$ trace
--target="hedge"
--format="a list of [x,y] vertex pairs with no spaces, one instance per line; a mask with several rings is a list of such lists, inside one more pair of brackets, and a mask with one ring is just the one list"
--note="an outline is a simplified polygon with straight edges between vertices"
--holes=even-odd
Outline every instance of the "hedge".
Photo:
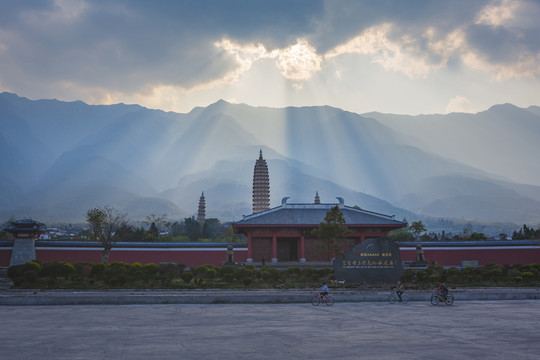
[[489,263],[478,267],[468,267],[461,269],[453,267],[451,268],[443,268],[442,266],[434,265],[422,270],[406,269],[401,277],[401,281],[407,284],[411,287],[425,287],[434,286],[438,281],[442,281],[455,287],[460,286],[533,286],[540,285],[540,264],[517,265],[513,266],[507,265],[500,265],[493,263]]
[[154,264],[147,264],[115,262],[108,264],[86,262],[73,264],[62,262],[52,262],[41,264],[37,262],[29,262],[25,264],[13,266],[8,269],[8,276],[14,281],[14,287],[23,288],[68,288],[78,289],[141,288],[249,288],[254,287],[263,288],[274,287],[278,288],[317,287],[321,281],[333,279],[333,271],[328,268],[321,269],[292,267],[285,270],[281,270],[267,266],[258,269],[253,264],[242,266],[226,266],[218,267],[208,264],[195,267],[187,271],[185,265],[172,263]]

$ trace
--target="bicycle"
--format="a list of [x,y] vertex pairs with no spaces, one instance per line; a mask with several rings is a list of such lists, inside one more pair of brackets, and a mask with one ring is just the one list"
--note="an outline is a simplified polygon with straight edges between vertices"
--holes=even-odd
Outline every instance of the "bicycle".
[[313,306],[316,306],[322,303],[326,304],[328,306],[332,306],[334,303],[334,299],[332,296],[328,295],[321,295],[320,293],[316,293],[311,299],[311,302]]
[[453,294],[447,293],[449,294],[443,295],[438,292],[434,292],[431,297],[431,304],[435,306],[436,304],[437,306],[439,302],[443,302],[447,305],[452,305],[454,301],[454,297]]
[[388,302],[391,304],[393,304],[396,302],[401,302],[405,304],[409,301],[409,299],[408,295],[404,293],[402,294],[401,295],[401,300],[399,300],[399,297],[396,291],[393,291],[388,298]]

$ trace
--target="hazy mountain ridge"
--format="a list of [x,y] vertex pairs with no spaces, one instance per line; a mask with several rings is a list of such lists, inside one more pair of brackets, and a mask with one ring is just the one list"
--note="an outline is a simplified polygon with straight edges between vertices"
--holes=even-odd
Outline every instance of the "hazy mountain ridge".
[[[3,92],[0,96],[0,149],[4,155],[0,161],[0,190],[5,194],[0,202],[0,216],[28,216],[59,220],[84,221],[84,213],[91,207],[109,204],[117,206],[134,218],[142,218],[151,213],[166,213],[173,217],[195,214],[200,193],[205,192],[208,216],[228,220],[236,220],[251,212],[251,187],[253,167],[260,148],[269,164],[271,187],[271,206],[279,205],[282,197],[291,196],[291,202],[310,203],[318,190],[322,202],[336,202],[335,196],[342,196],[348,205],[358,205],[364,209],[412,219],[419,215],[524,223],[540,221],[540,187],[508,180],[504,171],[490,173],[485,166],[478,168],[470,164],[487,152],[505,164],[521,151],[534,151],[514,160],[514,166],[528,162],[540,150],[536,144],[521,144],[510,152],[491,143],[500,140],[501,132],[513,132],[512,138],[523,136],[526,143],[540,133],[540,107],[521,109],[509,104],[492,107],[485,113],[411,116],[373,113],[361,115],[330,107],[292,107],[280,109],[231,104],[221,100],[204,108],[196,108],[186,114],[169,113],[133,105],[90,106],[81,102],[66,103],[54,100],[33,101]],[[460,149],[445,148],[454,141]],[[465,162],[462,152],[470,153]],[[462,144],[473,139],[476,144]]]
[[526,109],[519,108],[511,104],[494,105],[488,110],[476,114],[454,113],[446,115],[420,115],[416,116],[375,113],[363,114],[377,120],[399,132],[417,140],[414,145],[424,151],[438,154],[446,158],[452,159],[491,174],[498,175],[519,183],[535,185],[540,186],[540,164],[536,159],[540,151],[540,145],[537,140],[540,129],[540,107],[530,107]]

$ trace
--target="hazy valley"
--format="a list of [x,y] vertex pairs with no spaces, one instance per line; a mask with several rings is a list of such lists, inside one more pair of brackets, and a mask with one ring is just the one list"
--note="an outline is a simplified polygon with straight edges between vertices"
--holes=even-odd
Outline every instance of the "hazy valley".
[[411,220],[424,217],[437,217],[487,223],[537,224],[540,220],[540,166],[536,159],[540,145],[535,140],[540,132],[540,110],[537,106],[524,109],[508,104],[495,106],[479,114],[461,114],[408,116],[373,113],[361,115],[330,107],[266,108],[232,104],[223,101],[183,114],[151,110],[135,105],[91,106],[81,102],[62,102],[54,100],[33,101],[3,92],[0,96],[0,171],[0,216],[4,218],[29,216],[45,221],[82,222],[89,208],[108,204],[119,208],[133,219],[141,219],[152,213],[178,218],[194,215],[202,190],[206,197],[207,216],[227,220],[236,220],[251,212],[251,187],[253,167],[261,148],[269,166],[271,190],[271,206],[279,205],[282,197],[289,196],[290,202],[311,203],[317,190],[323,202],[337,202],[336,196],[344,197],[346,204]]

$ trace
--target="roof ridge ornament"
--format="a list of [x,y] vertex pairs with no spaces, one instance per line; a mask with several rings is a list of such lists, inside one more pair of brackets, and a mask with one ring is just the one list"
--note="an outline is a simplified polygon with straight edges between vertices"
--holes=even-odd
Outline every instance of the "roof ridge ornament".
[[287,200],[291,197],[283,197],[281,202],[282,206],[285,206],[287,204]]
[[345,205],[344,200],[342,197],[336,197],[337,200],[338,198],[339,204],[340,206],[344,206]]

